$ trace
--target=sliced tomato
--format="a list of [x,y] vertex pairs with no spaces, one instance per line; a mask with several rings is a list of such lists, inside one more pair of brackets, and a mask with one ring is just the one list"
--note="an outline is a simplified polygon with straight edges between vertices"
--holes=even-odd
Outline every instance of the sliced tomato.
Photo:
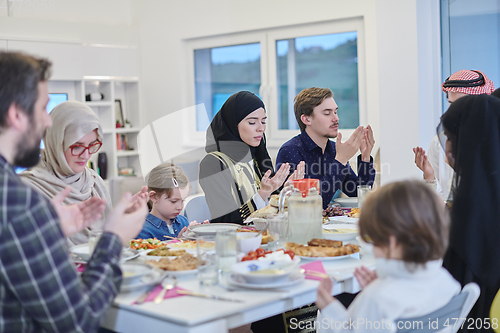
[[289,255],[292,260],[294,259],[295,254],[292,250],[283,251],[285,252],[285,253]]
[[262,255],[266,253],[266,252],[263,248],[259,248],[254,251],[258,254],[256,255]]
[[254,259],[252,257],[247,255],[248,256],[244,256],[241,261],[249,261]]

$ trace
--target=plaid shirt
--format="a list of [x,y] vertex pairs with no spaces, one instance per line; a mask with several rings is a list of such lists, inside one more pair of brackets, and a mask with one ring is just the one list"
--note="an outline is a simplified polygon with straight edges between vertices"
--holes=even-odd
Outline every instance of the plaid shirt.
[[119,267],[119,259],[122,246],[118,236],[111,233],[105,233],[97,245],[96,250],[84,273],[79,277],[70,256],[56,212],[48,200],[35,190],[24,184],[4,158],[0,155],[0,183],[2,187],[0,200],[0,332],[38,332],[42,331],[67,332],[91,332],[96,330],[102,316],[118,292],[121,282],[121,271]]

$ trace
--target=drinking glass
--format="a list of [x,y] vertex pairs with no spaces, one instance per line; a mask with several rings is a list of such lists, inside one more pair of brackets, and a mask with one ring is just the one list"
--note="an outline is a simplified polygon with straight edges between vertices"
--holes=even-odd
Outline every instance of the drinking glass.
[[89,253],[91,256],[94,251],[96,246],[96,245],[101,237],[103,232],[102,230],[90,230],[89,238],[88,242],[89,246]]
[[284,248],[285,242],[289,241],[288,240],[288,235],[289,229],[288,214],[278,214],[274,215],[268,216],[269,229],[269,233],[273,240],[269,244],[269,249],[274,251],[280,248]]
[[198,279],[200,284],[204,286],[210,286],[218,284],[218,279],[219,273],[217,263],[217,258],[215,248],[215,235],[201,235],[196,238],[197,243],[198,275]]
[[372,188],[370,185],[358,185],[357,188],[357,199],[358,205],[356,206],[360,209],[362,205],[364,200],[366,199],[366,197],[370,192]]
[[225,230],[223,231],[219,231],[216,233],[215,244],[218,267],[222,273],[231,271],[231,266],[237,262],[237,240],[236,231],[232,230]]

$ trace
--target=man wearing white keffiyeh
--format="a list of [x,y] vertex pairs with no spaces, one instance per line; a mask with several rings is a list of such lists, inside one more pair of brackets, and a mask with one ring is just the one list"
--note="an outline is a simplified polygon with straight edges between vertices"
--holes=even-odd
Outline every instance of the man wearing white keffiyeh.
[[[89,238],[90,230],[102,230],[103,221],[112,209],[110,195],[101,177],[93,170],[87,167],[88,159],[95,150],[85,149],[80,153],[82,149],[81,141],[83,137],[95,136],[96,140],[86,143],[90,144],[102,141],[102,129],[98,117],[91,108],[80,102],[68,101],[55,106],[50,115],[54,125],[48,129],[43,138],[46,147],[42,151],[40,163],[35,167],[25,171],[20,174],[23,181],[31,185],[51,199],[59,192],[70,186],[72,190],[63,203],[68,204],[78,203],[95,196],[106,199],[106,209],[102,214],[102,218],[91,226],[69,237],[68,242],[69,246],[87,243]],[[71,157],[77,157],[81,167],[68,161],[65,155]]]

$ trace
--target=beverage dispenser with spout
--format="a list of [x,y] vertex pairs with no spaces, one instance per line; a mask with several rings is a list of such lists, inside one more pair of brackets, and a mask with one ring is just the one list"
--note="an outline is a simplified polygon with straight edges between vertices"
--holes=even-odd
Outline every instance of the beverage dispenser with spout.
[[280,211],[282,211],[284,205],[285,197],[289,196],[288,201],[288,214],[289,226],[288,237],[289,241],[300,244],[307,244],[308,241],[314,238],[322,238],[322,198],[319,191],[320,184],[318,179],[301,179],[291,181],[289,186],[285,187],[280,195]]

